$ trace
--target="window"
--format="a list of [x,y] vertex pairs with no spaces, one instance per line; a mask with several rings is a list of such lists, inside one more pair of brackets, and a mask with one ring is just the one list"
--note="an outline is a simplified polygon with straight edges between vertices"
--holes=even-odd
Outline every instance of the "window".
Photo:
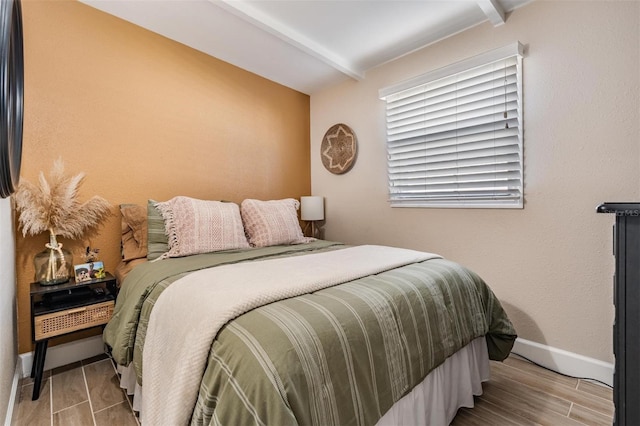
[[386,101],[388,168],[390,202],[392,207],[492,207],[523,208],[522,68],[523,46],[519,42],[380,90],[380,98]]

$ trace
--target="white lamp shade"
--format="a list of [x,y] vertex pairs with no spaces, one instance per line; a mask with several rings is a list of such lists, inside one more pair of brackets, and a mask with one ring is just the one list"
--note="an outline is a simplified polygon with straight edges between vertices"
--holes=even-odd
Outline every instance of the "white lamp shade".
[[301,219],[304,221],[315,221],[324,220],[324,201],[323,197],[319,196],[301,196]]

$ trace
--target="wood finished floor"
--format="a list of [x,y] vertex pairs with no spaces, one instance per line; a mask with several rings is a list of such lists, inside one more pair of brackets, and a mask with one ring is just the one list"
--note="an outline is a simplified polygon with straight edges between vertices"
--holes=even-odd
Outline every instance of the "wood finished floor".
[[139,426],[139,423],[131,408],[130,400],[119,386],[119,379],[111,359],[103,355],[45,372],[39,400],[32,401],[33,383],[30,377],[22,380],[18,404],[13,414],[12,425],[45,426],[83,426],[88,425],[105,426],[124,425]]
[[614,410],[612,390],[607,387],[587,381],[566,377],[547,370],[513,356],[501,363],[491,362],[491,380],[483,384],[483,395],[475,398],[475,407],[471,409],[461,408],[451,426],[486,425],[547,425],[551,426],[574,425],[612,425]]
[[[503,363],[491,362],[491,380],[483,385],[483,395],[475,398],[475,407],[471,409],[460,408],[452,426],[483,425],[612,425],[613,415],[612,390],[606,387],[586,381],[564,377],[511,356]],[[31,401],[33,386],[31,379],[24,379],[21,385],[18,404],[13,417],[13,425],[79,426],[92,425],[140,425],[132,411],[130,401],[119,387],[117,375],[112,363],[105,355],[97,357],[46,372],[39,401]]]

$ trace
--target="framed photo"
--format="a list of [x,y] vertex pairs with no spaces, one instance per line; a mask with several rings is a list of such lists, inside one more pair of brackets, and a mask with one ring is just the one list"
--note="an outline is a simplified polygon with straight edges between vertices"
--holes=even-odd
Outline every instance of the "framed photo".
[[102,260],[88,263],[76,265],[74,266],[75,276],[75,282],[83,282],[92,280],[97,279],[101,279],[105,278],[106,274]]

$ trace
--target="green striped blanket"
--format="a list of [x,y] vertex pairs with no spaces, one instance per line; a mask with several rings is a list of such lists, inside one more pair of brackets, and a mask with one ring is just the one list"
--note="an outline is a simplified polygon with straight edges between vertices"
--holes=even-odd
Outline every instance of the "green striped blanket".
[[[374,424],[391,406],[445,359],[477,337],[486,335],[491,359],[504,359],[508,354],[515,338],[515,332],[495,296],[478,276],[457,264],[441,259],[434,259],[405,266],[315,292],[263,306],[242,315],[222,328],[212,345],[192,419],[192,424]],[[105,331],[105,340],[113,349],[114,358],[124,366],[135,359],[138,371],[149,312],[158,296],[169,284],[185,274],[180,269],[196,270],[210,263],[235,263],[255,257],[261,258],[340,248],[334,244],[320,242],[307,246],[274,248],[222,254],[215,261],[199,259],[182,260],[178,269],[156,276],[158,267],[172,270],[162,261],[132,272],[125,282],[117,303],[114,318]],[[155,276],[145,284],[138,283]]]

